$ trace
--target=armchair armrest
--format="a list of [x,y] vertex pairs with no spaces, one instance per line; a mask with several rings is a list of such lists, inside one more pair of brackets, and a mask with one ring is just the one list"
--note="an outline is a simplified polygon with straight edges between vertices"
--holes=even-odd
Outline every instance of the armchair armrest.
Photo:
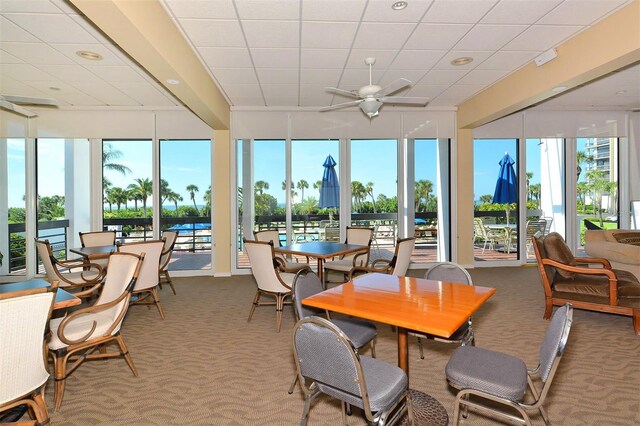
[[350,281],[353,277],[357,275],[376,272],[381,273],[389,273],[391,268],[390,264],[390,260],[386,259],[376,259],[369,267],[361,266],[356,266],[350,270],[348,277]]
[[601,264],[603,268],[610,269],[611,269],[611,265],[609,261],[607,259],[601,258],[580,257],[576,257],[575,259],[577,263],[586,263],[584,264],[594,263]]
[[[353,267],[358,267],[362,266],[363,263],[365,266],[369,255],[369,246],[365,251],[359,252],[355,254],[352,260],[352,263]],[[362,258],[362,256],[366,256],[363,260],[358,258]]]

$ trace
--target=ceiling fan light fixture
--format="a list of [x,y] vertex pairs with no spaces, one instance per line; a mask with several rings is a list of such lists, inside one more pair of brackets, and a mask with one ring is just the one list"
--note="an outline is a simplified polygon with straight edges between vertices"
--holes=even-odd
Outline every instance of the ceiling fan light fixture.
[[358,105],[365,115],[367,115],[370,119],[378,115],[378,109],[384,104],[374,99],[367,99],[362,102]]
[[472,57],[460,57],[451,61],[451,65],[458,66],[466,65],[474,61]]
[[392,9],[397,11],[405,9],[408,5],[408,2],[404,1],[397,1],[392,4]]
[[95,52],[81,50],[76,52],[76,54],[80,57],[84,59],[95,61],[101,61],[103,58],[103,56]]

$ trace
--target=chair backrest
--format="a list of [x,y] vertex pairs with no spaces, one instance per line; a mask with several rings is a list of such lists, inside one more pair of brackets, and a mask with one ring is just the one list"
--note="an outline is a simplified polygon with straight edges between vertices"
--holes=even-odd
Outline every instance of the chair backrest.
[[174,231],[162,231],[162,240],[164,241],[164,245],[163,250],[160,261],[160,270],[163,270],[167,267],[172,255],[173,250],[175,246],[178,234],[178,232]]
[[51,282],[58,279],[57,271],[54,265],[52,257],[53,257],[52,249],[48,240],[37,240],[36,238],[35,242],[37,251],[40,258],[45,269],[46,274],[49,281]]
[[132,253],[138,255],[145,254],[133,291],[140,291],[152,288],[159,284],[159,276],[158,271],[161,254],[164,246],[164,241],[160,240],[151,240],[149,241],[124,244],[118,246],[118,252],[127,253]]
[[96,232],[79,232],[80,240],[83,248],[84,247],[107,246],[115,244],[116,236],[116,231],[98,231]]
[[487,235],[486,229],[483,222],[481,218],[474,218],[473,222],[474,224],[474,231],[476,238],[478,238],[485,239]]
[[25,395],[41,386],[48,380],[49,374],[45,368],[46,362],[43,345],[55,292],[47,291],[43,288],[33,294],[0,299],[0,339],[2,350],[0,357],[0,375],[2,382],[0,389],[0,405]]
[[458,283],[473,285],[473,282],[471,277],[467,270],[458,264],[453,262],[439,262],[429,268],[424,277],[425,279]]
[[[347,226],[346,231],[346,238],[345,243],[349,244],[367,246],[371,245],[374,233],[374,229],[367,227],[355,227]],[[351,254],[343,255],[342,259],[347,260],[352,260],[359,253],[355,253]],[[364,258],[362,262],[364,266],[368,263],[368,255]]]
[[297,272],[292,285],[292,294],[294,311],[298,320],[309,317],[322,315],[323,311],[322,309],[302,305],[302,300],[306,298],[319,293],[324,290],[320,279],[317,274],[308,269],[304,269]]
[[393,266],[392,275],[401,276],[405,276],[409,267],[413,250],[415,246],[415,236],[403,239],[398,239],[396,245],[394,256],[389,264]]
[[246,251],[250,261],[252,272],[259,289],[266,291],[277,293],[285,293],[291,290],[283,284],[279,278],[274,263],[274,257],[273,244],[269,242],[252,241],[244,239],[245,251]]
[[307,386],[305,378],[313,381],[320,391],[356,406],[363,408],[368,419],[372,418],[366,389],[366,385],[359,357],[353,345],[345,334],[336,326],[327,320],[314,316],[298,321],[294,328],[293,335],[294,356],[300,381],[306,393],[311,392]]
[[[102,290],[98,299],[94,305],[103,305],[117,300],[127,293],[130,294],[134,286],[140,270],[144,257],[129,253],[116,252],[112,254],[109,259],[109,268],[106,275]],[[113,334],[118,331],[123,318],[129,304],[129,297],[123,297],[120,301],[113,306],[102,312],[109,316],[114,322]]]
[[546,225],[546,219],[532,219],[527,221],[526,226],[526,238],[530,238],[533,236],[537,237],[541,237],[545,235]]
[[259,231],[254,231],[254,237],[256,241],[268,242],[271,241],[275,247],[281,246],[279,237],[279,233],[278,229],[269,229],[265,230]]
[[553,217],[544,217],[544,218],[546,221],[546,225],[544,233],[544,235],[547,235],[551,230],[553,221]]

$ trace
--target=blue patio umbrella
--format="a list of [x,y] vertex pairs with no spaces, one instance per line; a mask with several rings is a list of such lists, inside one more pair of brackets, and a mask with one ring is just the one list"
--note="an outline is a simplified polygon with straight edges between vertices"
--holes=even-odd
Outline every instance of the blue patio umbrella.
[[[318,203],[319,208],[337,208],[340,204],[340,191],[338,178],[335,170],[336,162],[331,155],[328,155],[323,164],[324,170],[320,190],[319,205]],[[330,220],[332,220],[331,213],[330,214]]]
[[514,168],[515,162],[507,152],[499,162],[500,167],[499,174],[497,181],[493,198],[493,203],[506,204],[506,211],[507,225],[509,222],[509,216],[510,204],[518,201],[517,186],[517,179]]

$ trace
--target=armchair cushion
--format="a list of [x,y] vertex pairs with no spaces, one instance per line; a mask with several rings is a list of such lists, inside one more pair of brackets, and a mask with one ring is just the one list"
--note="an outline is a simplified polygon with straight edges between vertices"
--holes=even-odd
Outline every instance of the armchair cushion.
[[618,243],[640,246],[640,233],[636,232],[619,232],[617,233],[613,233],[613,236]]
[[[544,247],[547,257],[550,259],[566,265],[576,266],[577,264],[576,260],[560,234],[553,232],[548,235],[544,240]],[[568,271],[558,268],[556,268],[556,273],[565,278],[572,278],[576,275],[574,272]]]

